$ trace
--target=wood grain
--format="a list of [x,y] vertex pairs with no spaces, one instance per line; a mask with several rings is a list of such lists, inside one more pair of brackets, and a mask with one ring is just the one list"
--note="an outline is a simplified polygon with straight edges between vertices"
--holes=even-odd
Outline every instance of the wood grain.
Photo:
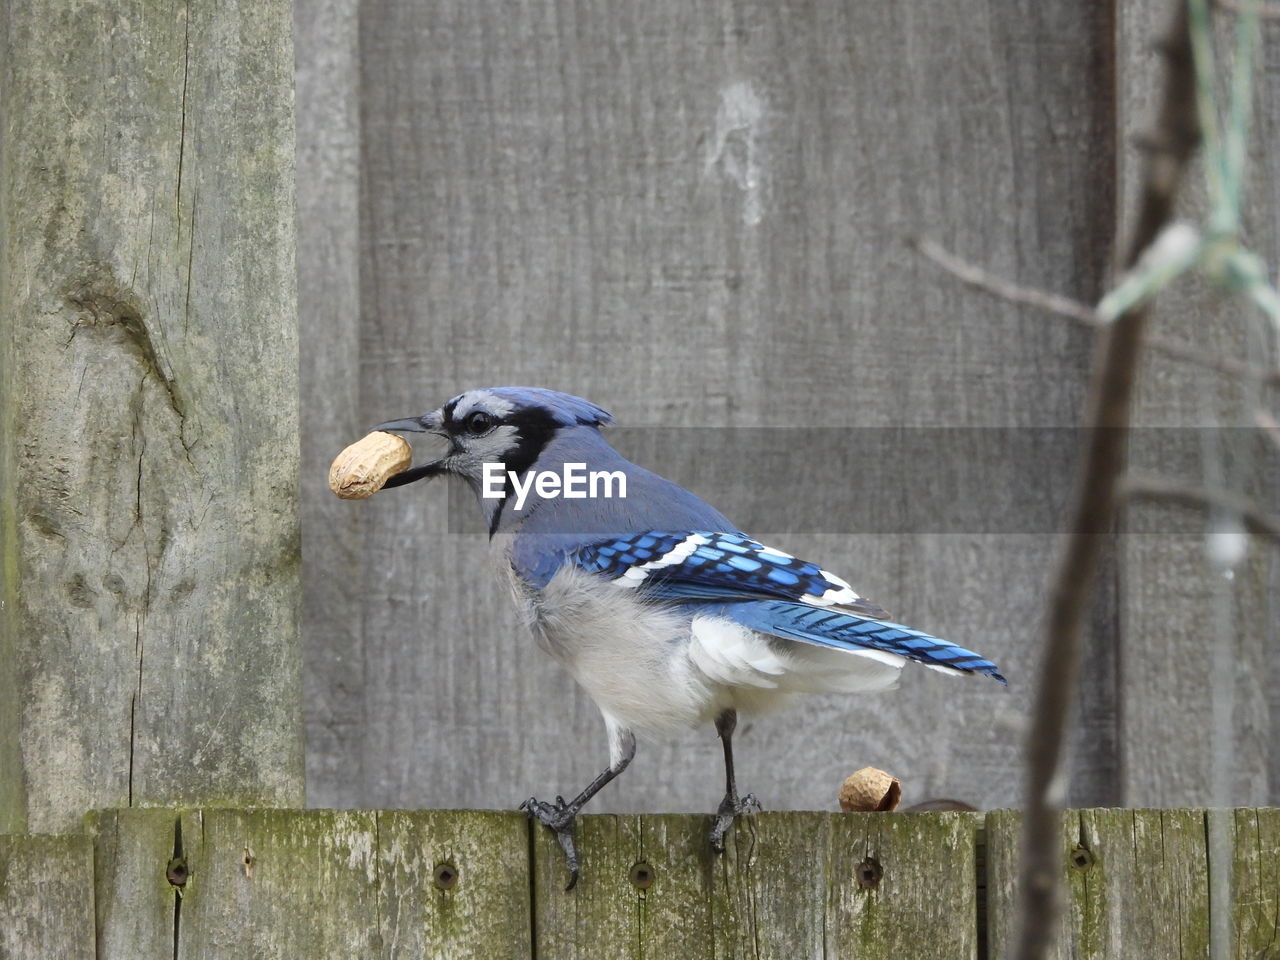
[[[982,818],[964,813],[894,815],[862,814],[832,819],[832,845],[829,863],[829,908],[836,916],[827,920],[828,942],[823,955],[860,954],[863,950],[887,956],[931,956],[972,960],[978,956],[977,911],[977,832]],[[881,880],[870,886],[863,871],[870,867],[883,873]]]
[[[1103,958],[1132,955],[1136,949],[1144,955],[1178,958],[1202,958],[1209,955],[1209,876],[1204,813],[1200,810],[1151,810],[1093,809],[1065,811],[1062,816],[1062,876],[1066,900],[1050,957]],[[995,811],[986,817],[988,949],[990,956],[1004,956],[1012,944],[1016,920],[1017,851],[1021,829],[1021,815],[1011,811]]]
[[[96,853],[88,871],[96,869],[98,958],[157,956],[184,958],[325,956],[359,958],[530,957],[531,911],[527,820],[519,813],[451,812],[248,810],[109,810],[91,815],[87,823]],[[166,875],[177,850],[188,873],[180,897]],[[451,884],[440,887],[436,868],[446,865],[455,872]]]
[[1234,811],[1234,827],[1233,836],[1234,868],[1232,874],[1233,939],[1232,948],[1236,956],[1268,958],[1276,955],[1280,942],[1276,934],[1280,929],[1280,810],[1247,808]]
[[379,908],[383,959],[406,960],[429,957],[444,960],[455,957],[532,958],[532,915],[528,820],[519,812],[381,812],[377,813]]
[[296,59],[298,262],[299,333],[303,361],[300,365],[301,475],[299,509],[302,528],[303,578],[302,635],[307,787],[315,807],[359,807],[364,789],[364,577],[379,577],[382,563],[369,561],[362,550],[362,511],[335,499],[326,488],[323,474],[334,455],[373,425],[362,420],[359,356],[360,327],[359,134],[357,0],[298,0],[293,4]]
[[93,866],[96,912],[97,960],[124,960],[141,957],[174,957],[175,915],[179,908],[179,891],[167,878],[170,862],[177,856],[180,813],[165,809],[113,809],[90,813],[85,820],[86,832],[93,842]]
[[[788,958],[834,956],[899,956],[976,957],[975,838],[978,818],[968,815],[841,815],[810,813],[761,814],[738,821],[722,858],[711,853],[707,840],[711,818],[640,815],[594,815],[578,821],[583,856],[581,881],[572,892],[564,892],[563,858],[550,832],[538,828],[534,835],[537,954],[561,957],[651,956]],[[861,869],[872,859],[883,874],[871,884],[858,882]],[[652,884],[644,888],[633,882],[637,866],[647,870]]]
[[[1197,511],[1163,504],[1131,504],[1126,511],[1117,567],[1118,709],[1120,790],[1117,801],[1132,806],[1224,806],[1277,803],[1280,793],[1274,760],[1277,665],[1271,655],[1278,623],[1273,600],[1280,550],[1256,537],[1231,571],[1215,565],[1206,548],[1206,533],[1217,520]],[[1136,392],[1130,468],[1175,482],[1226,487],[1275,508],[1274,460],[1268,466],[1266,443],[1247,444],[1225,427],[1252,430],[1255,405],[1275,408],[1276,390],[1153,354],[1148,357]],[[1139,158],[1137,139],[1149,129],[1159,60],[1151,40],[1164,27],[1170,6],[1160,0],[1142,0],[1117,6],[1117,106],[1123,141],[1117,145],[1119,235],[1129,230]],[[1260,315],[1216,291],[1201,277],[1182,280],[1156,301],[1152,335],[1194,343],[1208,353],[1275,366],[1274,342]],[[1279,145],[1276,25],[1265,25],[1259,55],[1243,217],[1246,241],[1269,263],[1280,253],[1280,220],[1273,158]],[[1202,164],[1189,174],[1178,214],[1192,223],[1203,223],[1208,211]],[[1215,45],[1223,97],[1234,40],[1234,17],[1215,17]],[[1159,443],[1158,427],[1184,427],[1179,443]]]
[[68,830],[91,808],[184,803],[300,804],[303,800],[298,600],[296,279],[293,208],[292,65],[289,5],[281,0],[174,5],[138,0],[98,4],[23,2],[4,6],[3,253],[0,328],[6,374],[3,393],[4,615],[1,654],[17,675],[16,701],[0,716],[3,759],[22,769],[0,795],[0,829]]
[[[525,382],[570,390],[602,402],[626,425],[661,428],[669,441],[642,462],[704,494],[744,528],[838,571],[901,618],[992,655],[1014,681],[1008,691],[908,673],[898,694],[874,700],[813,698],[789,714],[744,722],[739,735],[742,782],[771,809],[834,808],[839,785],[850,771],[871,763],[903,778],[906,803],[945,794],[986,806],[1017,803],[1022,726],[1044,585],[1056,547],[1044,534],[815,532],[796,518],[845,509],[844,484],[795,491],[807,509],[752,515],[753,468],[710,489],[696,472],[699,428],[820,425],[849,429],[844,456],[858,449],[860,426],[1033,427],[1076,423],[1093,335],[965,289],[910,253],[905,238],[924,233],[1019,280],[1090,300],[1101,288],[1112,224],[1110,21],[1102,10],[1011,2],[986,10],[836,4],[539,2],[513,11],[491,3],[370,2],[361,6],[361,422],[425,412],[466,387]],[[606,751],[595,708],[529,641],[488,570],[483,543],[438,486],[417,485],[374,497],[363,512],[361,665],[316,666],[315,684],[361,712],[361,742],[321,740],[313,766],[363,773],[321,795],[366,805],[513,807],[526,797],[575,791],[603,766]],[[593,803],[594,811],[712,810],[720,792],[711,730],[641,747],[633,768]],[[1074,802],[1114,800],[1113,608],[1104,594],[1077,744]],[[899,473],[938,495],[946,492],[939,473],[903,461]]]
[[380,951],[379,897],[376,816],[371,812],[205,810],[183,815],[183,833],[192,875],[182,902],[178,958],[237,956],[367,958]]
[[[343,957],[572,958],[690,957],[694,960],[940,957],[968,959],[1005,956],[1015,921],[1020,816],[1015,812],[878,814],[764,813],[741,820],[729,834],[727,853],[716,857],[707,844],[709,816],[588,814],[578,822],[583,873],[576,889],[566,892],[563,856],[550,833],[517,813],[476,811],[126,810],[99,811],[86,819],[86,836],[0,836],[0,958],[18,960],[48,957]],[[1220,811],[1093,809],[1064,811],[1061,835],[1062,875],[1067,898],[1051,956],[1081,960],[1136,956],[1208,958],[1214,890],[1228,892],[1223,956],[1272,957],[1279,909],[1280,817],[1274,808],[1221,810],[1226,827],[1222,866],[1210,862],[1206,818]],[[180,899],[166,877],[177,845],[179,822],[187,879]]]
[[85,835],[0,835],[0,956],[7,960],[44,960],[53,956],[63,960],[95,960],[94,935],[93,845]]

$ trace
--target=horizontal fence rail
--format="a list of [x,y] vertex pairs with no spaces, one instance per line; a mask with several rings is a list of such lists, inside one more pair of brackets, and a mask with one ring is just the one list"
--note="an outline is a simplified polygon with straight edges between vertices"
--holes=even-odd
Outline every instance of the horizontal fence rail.
[[[970,958],[1003,957],[1013,933],[1020,819],[1016,812],[883,814],[765,813],[739,820],[723,857],[712,855],[706,841],[710,818],[690,815],[598,815],[579,818],[582,881],[568,893],[562,855],[551,835],[518,813],[478,811],[126,810],[92,812],[81,835],[0,835],[0,959],[182,958],[642,958]],[[1280,957],[1280,809],[1196,810],[1098,809],[1065,812],[1062,819],[1062,858],[1068,901],[1059,925],[1058,958],[1208,958],[1212,904],[1231,904],[1230,941],[1235,958]],[[1228,884],[1228,895],[1211,895],[1212,884]]]

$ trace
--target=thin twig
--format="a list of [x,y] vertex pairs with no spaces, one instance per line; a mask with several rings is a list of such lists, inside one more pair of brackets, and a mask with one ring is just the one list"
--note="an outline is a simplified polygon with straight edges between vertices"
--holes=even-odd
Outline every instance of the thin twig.
[[1170,357],[1183,360],[1233,376],[1249,379],[1254,379],[1269,385],[1280,386],[1280,369],[1265,367],[1228,357],[1214,355],[1187,344],[1183,344],[1159,338],[1152,337],[1147,339],[1147,346]]
[[[1093,329],[1100,329],[1106,324],[1091,307],[1080,301],[1025,286],[1003,279],[979,266],[957,256],[929,238],[918,238],[910,242],[925,257],[967,285],[1009,302],[1030,306],[1073,320]],[[1232,358],[1214,355],[1191,345],[1152,336],[1147,338],[1146,345],[1149,349],[1229,375],[1254,379],[1269,385],[1280,386],[1280,369],[1261,366]]]
[[1211,22],[1207,0],[1182,0],[1188,8],[1190,45],[1192,56],[1196,107],[1203,150],[1203,164],[1211,218],[1228,207],[1225,184],[1226,175],[1215,93],[1215,52]]
[[1260,4],[1259,0],[1252,0],[1246,3],[1237,22],[1236,46],[1232,66],[1228,122],[1223,145],[1223,165],[1230,210],[1222,212],[1234,233],[1238,234],[1247,160],[1247,147],[1253,103],[1254,63]]
[[1280,540],[1280,518],[1261,511],[1253,500],[1230,491],[1186,484],[1159,477],[1141,474],[1126,477],[1120,484],[1121,493],[1125,498],[1163,500],[1210,510],[1219,510],[1238,517],[1249,532]]
[[[1144,304],[1117,316],[1107,329],[1103,349],[1092,383],[1088,423],[1101,429],[1090,430],[1065,554],[1059,566],[1050,599],[1046,652],[1038,682],[1035,711],[1027,745],[1029,774],[1028,795],[1023,825],[1021,879],[1022,910],[1017,955],[1022,960],[1042,960],[1057,930],[1058,896],[1061,868],[1059,818],[1050,793],[1058,772],[1069,709],[1077,694],[1082,619],[1106,537],[1089,531],[1111,528],[1116,518],[1118,485],[1126,454],[1125,435],[1131,419],[1131,399],[1149,312]],[[1124,269],[1132,267],[1173,217],[1175,200],[1188,161],[1199,143],[1195,80],[1186,5],[1179,1],[1171,32],[1163,50],[1167,65],[1156,140],[1167,148],[1148,154],[1136,225],[1123,259]]]
[[959,258],[929,238],[917,238],[910,242],[920,253],[968,285],[992,294],[1006,301],[1030,306],[1073,319],[1087,326],[1097,328],[1103,323],[1091,306],[1069,298],[1006,281],[971,263]]

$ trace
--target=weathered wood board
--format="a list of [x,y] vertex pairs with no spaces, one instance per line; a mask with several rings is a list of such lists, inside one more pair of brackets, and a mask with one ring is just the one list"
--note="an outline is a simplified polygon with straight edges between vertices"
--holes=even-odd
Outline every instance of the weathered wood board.
[[[1133,806],[1227,806],[1280,802],[1275,720],[1280,714],[1280,665],[1274,655],[1280,630],[1276,585],[1280,582],[1280,548],[1256,537],[1231,558],[1210,548],[1209,533],[1233,530],[1229,520],[1187,507],[1141,502],[1127,508],[1120,545],[1115,655],[1119,673],[1116,702],[1120,783],[1115,802]],[[1277,410],[1280,394],[1253,381],[1172,359],[1157,352],[1150,353],[1136,389],[1131,469],[1189,485],[1223,488],[1249,496],[1267,513],[1280,511],[1274,444],[1255,430],[1257,409]],[[1141,163],[1140,135],[1148,131],[1162,63],[1154,39],[1167,29],[1171,5],[1163,0],[1133,0],[1117,5],[1116,78],[1118,121],[1117,185],[1121,236],[1128,230]],[[1277,364],[1272,326],[1259,312],[1232,301],[1200,277],[1186,277],[1157,299],[1150,336],[1196,347],[1200,351],[1275,368]],[[1242,215],[1245,241],[1270,265],[1280,256],[1280,184],[1275,161],[1280,142],[1280,24],[1268,20],[1262,28]],[[1236,31],[1234,16],[1221,12],[1214,17],[1220,95],[1225,103]],[[1209,209],[1202,163],[1195,163],[1186,180],[1179,212],[1188,222],[1203,223]],[[1162,443],[1156,428],[1175,428]]]
[[85,828],[94,845],[93,870],[96,912],[97,958],[174,957],[174,938],[177,930],[178,894],[169,877],[171,862],[177,858],[180,814],[172,809],[101,810],[85,816]]
[[[1096,809],[1064,812],[1062,828],[1063,874],[1066,896],[1053,956],[1081,960],[1139,955],[1178,958],[1235,957],[1242,959],[1274,956],[1280,905],[1280,878],[1276,871],[1280,811],[1273,808],[1215,811],[1187,809]],[[1004,957],[1012,941],[1016,907],[1017,859],[1022,818],[1014,811],[996,811],[986,816],[988,956]],[[1212,845],[1207,817],[1227,817],[1226,845],[1221,862]],[[1215,923],[1221,923],[1221,949],[1210,952]],[[1227,921],[1214,920],[1215,908]]]
[[440,960],[469,955],[515,960],[532,956],[532,917],[529,824],[522,815],[505,812],[394,811],[377,813],[380,936],[385,960],[413,960],[422,956]]
[[324,480],[335,453],[371,425],[362,421],[359,357],[359,131],[357,9],[357,0],[298,0],[294,3],[296,62],[298,260],[299,270],[300,397],[301,463],[299,510],[304,552],[302,626],[308,785],[316,789],[316,806],[360,807],[364,786],[357,772],[364,742],[363,567],[369,560],[363,552],[361,534],[364,512],[334,498]]
[[[232,956],[366,958],[529,957],[530,928],[528,823],[521,814],[476,812],[229,810],[192,811],[126,810],[97,813],[88,821],[97,851],[98,960],[131,960],[136,957],[215,958]],[[181,895],[171,881],[172,867],[181,863]]]
[[[87,836],[0,836],[0,959],[35,960],[56,956],[130,960],[139,957],[202,958],[321,956],[365,960],[423,958],[592,958],[687,957],[691,960],[930,957],[981,960],[1006,957],[1015,925],[1020,817],[1016,812],[887,814],[763,813],[736,823],[723,856],[712,855],[707,842],[710,817],[681,815],[589,815],[579,819],[582,878],[567,892],[563,856],[551,833],[517,813],[480,811],[130,810],[103,810],[87,817]],[[1280,809],[1243,808],[1216,811],[1091,809],[1064,812],[1061,847],[1065,901],[1052,956],[1075,959],[1141,957],[1256,960],[1274,957],[1280,897]],[[1212,818],[1222,827],[1220,849],[1213,848]]]
[[[797,516],[841,516],[850,498],[846,484],[790,491],[765,516],[745,509],[759,482],[750,468],[708,487],[698,468],[698,430],[750,426],[847,428],[850,450],[860,443],[858,428],[892,425],[1039,427],[1077,423],[1093,335],[968,290],[914,256],[905,240],[923,233],[1022,281],[1089,300],[1101,289],[1114,225],[1109,15],[1099,7],[1011,3],[976,12],[949,5],[543,2],[513,10],[497,3],[374,2],[359,7],[358,75],[332,100],[338,79],[306,61],[300,98],[325,99],[346,131],[349,91],[360,90],[359,356],[333,305],[347,303],[348,251],[338,243],[300,265],[304,284],[328,295],[318,367],[347,378],[335,389],[358,409],[311,416],[307,443],[334,453],[371,423],[429,409],[468,386],[537,383],[593,397],[627,424],[664,429],[671,441],[643,462],[706,495],[746,529],[837,570],[901,618],[990,653],[1013,680],[1009,692],[908,673],[899,694],[872,700],[822,699],[739,728],[743,782],[772,809],[833,807],[841,779],[870,762],[903,776],[910,801],[949,794],[985,807],[1018,802],[1022,729],[1034,672],[1042,593],[1057,544],[1042,530],[882,533],[805,525]],[[325,528],[308,535],[308,670],[311,791],[316,804],[499,807],[578,788],[602,767],[606,752],[595,708],[528,640],[488,569],[482,537],[469,535],[440,488],[414,486],[356,504],[313,508]],[[720,795],[711,730],[642,747],[632,771],[597,799],[600,811],[711,810]],[[1074,750],[1074,802],[1116,800],[1114,592],[1100,597]],[[940,497],[949,489],[944,471],[905,461],[893,482]],[[346,193],[331,216],[310,227],[331,238],[351,228]],[[352,71],[346,35],[326,46],[312,36],[310,50]],[[327,178],[350,167],[342,145]],[[329,389],[328,374],[313,379],[310,396]]]
[[64,960],[95,960],[94,933],[94,851],[90,838],[79,835],[0,835],[0,957],[4,960],[44,960],[54,957]]
[[965,814],[882,816],[793,812],[756,815],[739,822],[729,836],[725,855],[717,858],[708,847],[709,817],[629,815],[589,816],[582,821],[583,873],[577,888],[566,895],[563,855],[550,832],[535,826],[533,850],[537,956],[638,958],[647,956],[792,958],[834,956],[976,958],[976,839],[981,817]]
[[300,689],[297,363],[291,5],[283,0],[230,0],[214,4],[33,2],[16,0],[0,10],[3,37],[0,262],[0,522],[3,526],[3,597],[0,603],[0,764],[0,830],[68,831],[90,808],[188,803],[300,805],[304,800]]

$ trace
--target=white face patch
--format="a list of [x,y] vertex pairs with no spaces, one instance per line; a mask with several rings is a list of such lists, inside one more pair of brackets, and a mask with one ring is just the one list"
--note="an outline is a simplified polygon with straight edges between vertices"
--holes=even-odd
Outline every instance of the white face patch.
[[503,462],[509,454],[518,448],[521,440],[518,430],[515,426],[503,424],[484,435],[477,437],[462,436],[456,441],[461,449],[450,458],[450,470],[464,476],[480,478],[485,462]]
[[454,406],[451,415],[451,420],[456,423],[462,422],[468,414],[478,409],[484,410],[500,420],[506,418],[514,409],[514,405],[487,389],[477,389],[462,395]]

